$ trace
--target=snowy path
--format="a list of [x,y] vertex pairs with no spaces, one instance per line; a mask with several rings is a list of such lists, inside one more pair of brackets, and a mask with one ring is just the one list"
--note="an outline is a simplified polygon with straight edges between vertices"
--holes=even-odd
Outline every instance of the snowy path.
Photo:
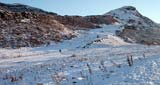
[[[67,40],[57,44],[53,44],[47,47],[27,48],[18,49],[14,50],[0,49],[0,85],[12,85],[16,84],[21,85],[35,85],[39,83],[42,83],[46,85],[51,85],[55,84],[55,82],[59,83],[63,85],[99,85],[118,84],[122,83],[121,85],[133,83],[143,83],[149,85],[153,83],[160,83],[160,76],[158,76],[160,73],[160,69],[157,67],[160,67],[159,61],[160,59],[159,54],[160,46],[147,46],[143,45],[131,44],[125,42],[119,38],[114,35],[115,31],[121,26],[117,25],[110,25],[100,29],[93,29],[89,31],[79,31],[79,36],[71,40]],[[134,60],[134,67],[129,67],[126,61],[128,55],[129,56],[132,55]],[[60,49],[63,52],[59,52]],[[153,73],[152,69],[155,69]],[[145,74],[145,78],[144,75],[142,75]],[[145,54],[145,59],[144,57]],[[152,66],[153,63],[153,68]]]

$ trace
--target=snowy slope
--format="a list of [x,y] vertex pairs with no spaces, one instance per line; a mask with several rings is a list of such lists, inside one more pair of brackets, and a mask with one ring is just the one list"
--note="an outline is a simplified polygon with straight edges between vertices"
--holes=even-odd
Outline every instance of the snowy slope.
[[[63,85],[110,85],[116,84],[121,85],[132,84],[139,85],[143,84],[147,85],[159,83],[160,79],[159,74],[160,74],[159,67],[159,58],[160,60],[159,54],[160,46],[150,46],[135,44],[130,44],[125,42],[120,38],[115,35],[115,31],[121,29],[120,25],[107,25],[100,29],[94,29],[87,31],[83,31],[81,30],[77,31],[78,36],[70,40],[63,41],[62,43],[54,43],[47,47],[28,48],[14,49],[0,49],[0,85],[42,85],[40,84],[49,85],[54,85],[58,84]],[[132,67],[129,67],[126,58],[131,55],[133,56],[134,64]]]
[[148,18],[144,16],[143,16],[137,11],[135,7],[129,6],[125,6],[120,8],[119,8],[111,11],[105,14],[106,15],[110,15],[117,19],[117,21],[118,19],[120,23],[127,24],[132,24],[138,26],[142,26],[150,28],[151,27],[157,27],[158,25],[154,22]]

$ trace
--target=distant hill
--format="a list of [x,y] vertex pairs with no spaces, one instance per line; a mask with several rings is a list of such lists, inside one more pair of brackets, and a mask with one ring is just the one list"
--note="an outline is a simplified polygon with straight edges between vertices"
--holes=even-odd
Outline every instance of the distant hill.
[[106,15],[110,15],[117,19],[120,23],[127,24],[135,25],[139,27],[143,27],[148,28],[158,27],[158,25],[150,19],[146,17],[139,13],[137,9],[135,7],[131,6],[125,6],[120,8],[119,8],[111,11],[105,14]]

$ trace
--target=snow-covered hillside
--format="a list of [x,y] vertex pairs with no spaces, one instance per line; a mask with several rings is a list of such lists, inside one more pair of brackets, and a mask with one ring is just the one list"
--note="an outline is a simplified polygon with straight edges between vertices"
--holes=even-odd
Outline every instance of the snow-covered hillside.
[[142,27],[142,26],[145,27],[149,28],[152,27],[157,27],[158,25],[154,22],[148,18],[140,14],[135,7],[129,6],[126,6],[119,8],[111,11],[105,14],[106,15],[110,15],[117,19],[120,23],[126,24],[130,24]]
[[[114,85],[112,84],[121,85],[131,84],[140,85],[145,85],[158,84],[160,81],[160,71],[159,67],[160,67],[159,61],[160,59],[159,54],[160,46],[151,46],[135,44],[126,43],[120,38],[115,35],[115,31],[122,29],[120,25],[105,25],[100,29],[93,29],[88,31],[82,30],[77,30],[78,36],[70,40],[66,40],[60,43],[53,43],[46,47],[29,48],[13,49],[0,49],[0,85],[57,85],[55,84],[63,85]],[[127,60],[128,56],[133,56],[133,66],[129,66]]]
[[[118,9],[113,10],[103,15],[83,16],[62,16],[55,13],[47,12],[40,9],[20,4],[6,4],[0,3],[0,26],[0,48],[0,58],[0,85],[159,85],[160,83],[160,51],[160,37],[160,29],[141,29],[144,28],[158,28],[159,26],[154,22],[148,18],[142,15],[137,11],[135,7],[130,6],[126,6]],[[133,41],[138,43],[149,44],[145,45],[125,42],[128,41]]]
[[[135,25],[135,28],[156,28],[159,26],[151,20],[146,17],[142,16],[136,9],[136,8],[131,6],[127,6],[117,9],[111,11],[103,15],[82,16],[62,16],[55,13],[48,12],[41,9],[40,9],[26,5],[20,4],[10,4],[0,3],[0,48],[10,48],[31,47],[35,47],[45,45],[47,45],[54,41],[55,42],[60,42],[64,40],[69,39],[68,40],[76,36],[74,31],[77,30],[83,29],[88,30],[95,28],[101,28],[100,24],[111,25],[116,23],[117,24],[125,24]],[[116,39],[112,35],[108,37],[113,39]],[[104,43],[107,40],[103,40]],[[152,37],[151,40],[153,40]],[[114,41],[109,41],[112,42]]]

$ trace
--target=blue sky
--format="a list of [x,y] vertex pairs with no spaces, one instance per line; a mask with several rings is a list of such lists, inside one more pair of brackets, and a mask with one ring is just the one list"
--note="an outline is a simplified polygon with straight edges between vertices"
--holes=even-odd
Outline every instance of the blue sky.
[[150,18],[156,22],[160,23],[160,0],[0,0],[0,2],[11,3],[20,3],[30,5],[34,7],[40,8],[45,10],[50,11],[57,13],[61,15],[84,15],[82,16],[89,15],[94,15],[103,14],[107,12],[116,8],[118,8],[124,6],[129,6],[127,5],[135,6],[140,12],[141,13],[146,16]]

